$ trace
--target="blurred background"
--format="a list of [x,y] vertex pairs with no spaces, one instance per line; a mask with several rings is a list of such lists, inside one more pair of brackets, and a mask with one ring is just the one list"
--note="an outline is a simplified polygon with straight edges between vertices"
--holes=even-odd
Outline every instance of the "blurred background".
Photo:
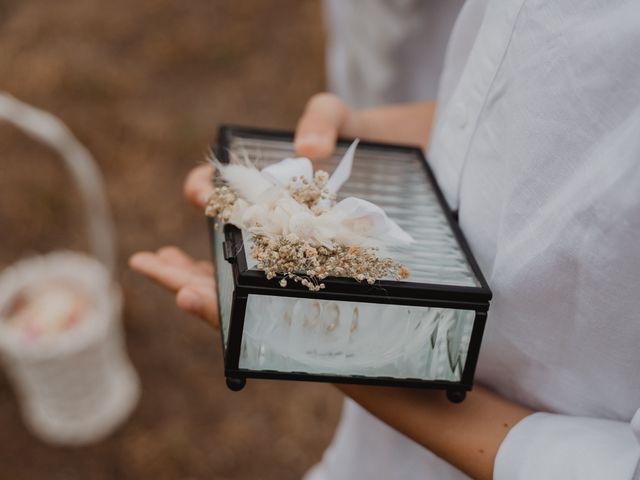
[[[241,393],[232,393],[225,387],[218,334],[175,308],[172,297],[127,269],[126,260],[132,252],[176,243],[197,257],[208,258],[208,245],[203,216],[186,205],[182,198],[182,179],[203,158],[220,122],[292,129],[308,96],[324,88],[324,39],[321,3],[317,0],[298,1],[144,0],[62,0],[0,0],[0,89],[59,116],[96,157],[104,176],[118,234],[118,278],[125,295],[124,321],[129,354],[142,380],[142,399],[128,422],[109,438],[93,446],[78,448],[50,447],[31,436],[22,423],[15,394],[5,375],[0,373],[0,479],[295,479],[321,458],[338,420],[341,397],[331,386],[288,382],[250,381]],[[5,123],[0,125],[0,270],[26,254],[61,248],[86,249],[87,243],[78,196],[58,157]]]

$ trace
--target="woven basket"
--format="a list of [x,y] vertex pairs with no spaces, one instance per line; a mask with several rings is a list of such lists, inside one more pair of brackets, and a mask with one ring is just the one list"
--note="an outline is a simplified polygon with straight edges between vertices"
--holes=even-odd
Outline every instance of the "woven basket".
[[[0,354],[17,393],[25,422],[34,434],[47,442],[64,445],[79,445],[94,442],[109,434],[127,418],[135,406],[140,394],[139,380],[126,354],[120,322],[122,299],[119,287],[113,279],[114,249],[112,226],[100,173],[90,154],[55,117],[0,93],[0,118],[9,121],[37,140],[49,145],[64,159],[78,187],[84,204],[89,235],[95,257],[75,252],[56,252],[20,261],[0,273]],[[76,286],[90,302],[84,316],[77,325],[65,331],[32,339],[28,339],[5,321],[3,315],[21,291],[30,286],[57,283]]]

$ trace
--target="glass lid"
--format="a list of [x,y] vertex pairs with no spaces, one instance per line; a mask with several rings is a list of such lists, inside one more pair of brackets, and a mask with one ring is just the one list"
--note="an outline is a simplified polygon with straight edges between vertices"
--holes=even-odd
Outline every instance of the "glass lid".
[[[408,268],[411,273],[405,282],[472,287],[479,287],[480,283],[475,276],[439,202],[436,192],[430,182],[421,155],[409,149],[384,149],[360,143],[356,152],[351,177],[338,193],[338,200],[351,196],[367,200],[379,206],[417,241],[409,246],[390,247],[387,254]],[[229,151],[240,158],[249,158],[259,169],[294,155],[292,143],[282,138],[259,136],[247,136],[233,131],[228,139]],[[322,161],[314,162],[314,167],[331,173],[346,150],[347,146],[339,146],[332,157]],[[249,256],[251,249],[245,234],[245,252],[249,269],[255,269],[256,261]]]

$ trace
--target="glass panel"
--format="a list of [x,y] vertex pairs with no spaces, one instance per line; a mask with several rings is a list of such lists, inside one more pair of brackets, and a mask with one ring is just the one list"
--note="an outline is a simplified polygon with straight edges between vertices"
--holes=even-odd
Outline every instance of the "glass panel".
[[[410,269],[411,274],[407,281],[413,282],[465,286],[479,286],[453,233],[440,206],[436,194],[427,178],[424,168],[416,154],[402,150],[387,151],[360,146],[357,150],[351,177],[339,193],[339,199],[351,196],[362,198],[377,204],[417,241],[411,246],[390,248],[390,256]],[[239,137],[234,137],[231,142],[231,151],[240,158],[246,157],[253,161],[259,168],[293,155],[292,143],[280,140]],[[331,173],[346,149],[340,146],[332,158],[316,163],[315,167]],[[250,269],[257,264],[252,258],[246,258]],[[245,251],[250,253],[250,245],[246,245]]]
[[224,236],[223,232],[216,230],[214,234],[215,254],[216,261],[215,270],[218,293],[218,299],[220,310],[220,321],[225,349],[228,341],[228,335],[234,286],[232,269],[231,264],[224,260],[223,246]]
[[422,307],[270,296],[250,294],[248,297],[239,367],[251,370],[269,370],[346,376],[355,375],[411,379],[460,381],[466,360],[475,315],[475,311],[429,307]]

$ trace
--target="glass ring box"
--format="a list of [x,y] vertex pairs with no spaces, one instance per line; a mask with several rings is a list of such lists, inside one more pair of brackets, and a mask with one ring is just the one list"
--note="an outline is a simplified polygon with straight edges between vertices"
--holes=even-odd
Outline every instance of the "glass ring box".
[[[268,279],[251,256],[251,247],[241,230],[230,224],[216,226],[213,218],[208,219],[216,276],[225,370],[228,388],[242,390],[247,378],[281,379],[438,389],[445,390],[450,401],[460,402],[471,388],[490,301],[491,293],[420,149],[412,147],[365,142],[360,142],[355,154],[351,176],[340,191],[337,199],[353,196],[375,203],[416,241],[412,244],[390,249],[391,256],[410,270],[407,280],[383,279],[371,284],[350,278],[328,277],[322,290],[314,291],[291,281],[284,289],[279,283],[283,276]],[[221,127],[215,154],[224,165],[233,154],[250,159],[259,169],[293,155],[292,133],[236,127]],[[341,140],[333,157],[313,164],[315,168],[331,172],[349,145],[349,141]]]

